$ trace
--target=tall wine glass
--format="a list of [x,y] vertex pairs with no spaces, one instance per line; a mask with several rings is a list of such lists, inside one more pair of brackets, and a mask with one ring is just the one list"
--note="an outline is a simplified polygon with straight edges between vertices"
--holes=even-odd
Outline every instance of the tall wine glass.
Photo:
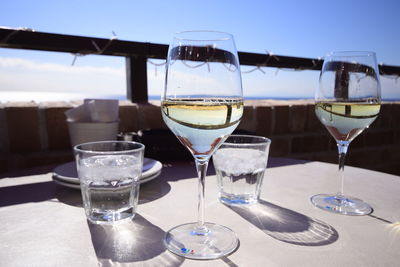
[[164,241],[168,249],[175,254],[194,259],[216,259],[231,252],[238,246],[238,240],[234,232],[228,228],[214,223],[205,222],[204,215],[204,183],[209,160],[214,152],[234,130],[240,122],[243,111],[243,100],[240,70],[237,53],[232,35],[226,33],[207,31],[188,31],[175,34],[168,52],[165,87],[161,100],[162,117],[167,125],[186,148],[190,151],[194,158],[198,175],[198,218],[197,222],[183,224],[175,227],[168,232]]
[[380,110],[380,104],[381,100],[380,93],[379,71],[377,66],[375,53],[371,52],[333,52],[325,58],[319,80],[319,86],[315,96],[315,112],[318,118],[336,140],[339,154],[339,171],[341,182],[341,187],[339,192],[335,195],[320,194],[312,197],[311,200],[314,205],[322,209],[341,214],[352,215],[363,215],[368,214],[373,210],[368,204],[359,199],[344,194],[344,170],[345,158],[350,142],[360,134],[376,119]]

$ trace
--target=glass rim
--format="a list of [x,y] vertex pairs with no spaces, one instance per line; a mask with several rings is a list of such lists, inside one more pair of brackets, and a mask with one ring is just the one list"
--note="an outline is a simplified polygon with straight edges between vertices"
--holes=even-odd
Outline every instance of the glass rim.
[[325,57],[355,57],[376,56],[376,53],[372,51],[365,51],[349,50],[347,51],[333,51],[328,53]]
[[[233,40],[233,35],[229,33],[221,31],[209,30],[186,30],[188,31],[184,31],[176,32],[174,34],[174,38],[178,40],[193,41],[201,42],[208,41],[222,41]],[[225,37],[217,38],[206,38],[202,39],[198,38],[191,38],[179,37],[179,36],[187,34],[191,34],[194,33],[209,33],[225,35]]]
[[[222,144],[222,145],[226,144],[227,145],[233,145],[248,146],[261,145],[265,144],[269,144],[272,142],[271,139],[268,138],[263,136],[251,135],[235,134],[231,134]],[[231,137],[246,138],[253,138],[258,140],[261,142],[253,143],[236,143],[230,142],[227,140]]]
[[[144,144],[138,142],[132,141],[119,141],[115,140],[117,141],[99,141],[87,142],[75,145],[72,149],[76,152],[91,154],[97,154],[95,155],[102,154],[108,154],[106,155],[115,154],[123,154],[127,153],[138,152],[144,150],[145,148]],[[118,144],[122,144],[139,145],[139,147],[135,148],[120,150],[101,151],[97,151],[92,149],[88,149],[86,150],[79,147],[90,145],[107,144],[111,144],[113,143]]]

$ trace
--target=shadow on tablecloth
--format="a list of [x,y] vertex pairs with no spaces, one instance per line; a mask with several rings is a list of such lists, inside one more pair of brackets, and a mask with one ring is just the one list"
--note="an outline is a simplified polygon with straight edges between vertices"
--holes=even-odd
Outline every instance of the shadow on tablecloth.
[[163,243],[165,232],[161,229],[151,223],[139,214],[136,214],[133,220],[114,225],[100,225],[94,224],[88,221],[88,224],[91,235],[93,245],[100,266],[119,266],[119,264],[129,264],[129,266],[180,266],[185,259],[175,255],[167,251]]
[[0,187],[0,207],[35,202],[52,201],[54,198],[69,205],[78,206],[82,206],[82,202],[79,190],[69,188],[65,188],[54,183],[55,182],[48,181],[47,182],[43,182],[13,185],[4,187]]
[[260,199],[259,203],[246,206],[233,206],[225,205],[234,211],[268,235],[280,241],[296,245],[309,246],[319,246],[328,245],[337,241],[339,237],[338,232],[333,227],[326,223],[306,216],[297,212],[279,206]]
[[[23,184],[0,187],[0,207],[34,202],[53,201],[58,201],[71,206],[83,207],[81,193],[79,189],[75,189],[62,186],[50,181],[44,182]],[[170,185],[160,177],[160,179],[151,181],[141,185],[139,196],[139,204],[147,203],[158,199],[168,194],[171,189]]]

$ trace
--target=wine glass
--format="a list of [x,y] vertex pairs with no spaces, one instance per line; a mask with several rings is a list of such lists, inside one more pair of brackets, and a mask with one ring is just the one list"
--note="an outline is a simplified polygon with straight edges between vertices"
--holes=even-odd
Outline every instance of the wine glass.
[[196,259],[215,259],[232,252],[238,245],[238,240],[235,233],[228,228],[214,223],[205,222],[204,215],[204,187],[206,173],[210,157],[234,130],[240,122],[243,111],[243,99],[240,69],[237,53],[232,35],[226,33],[211,31],[187,31],[175,34],[172,43],[169,48],[167,60],[165,88],[161,100],[162,117],[167,125],[185,147],[190,151],[194,158],[198,177],[198,213],[197,222],[183,224],[175,227],[167,233],[164,242],[167,248],[172,252],[187,258]]
[[375,53],[371,52],[360,52],[335,52],[328,55],[324,60],[319,80],[319,87],[316,92],[315,99],[315,113],[319,119],[336,141],[339,155],[339,171],[341,182],[341,187],[339,192],[335,195],[320,194],[312,197],[311,200],[314,205],[322,209],[341,214],[350,215],[364,215],[372,212],[372,208],[368,204],[361,200],[344,194],[344,168],[345,158],[350,142],[360,134],[376,119],[380,110],[380,104],[381,100],[380,91],[379,71],[377,66]]

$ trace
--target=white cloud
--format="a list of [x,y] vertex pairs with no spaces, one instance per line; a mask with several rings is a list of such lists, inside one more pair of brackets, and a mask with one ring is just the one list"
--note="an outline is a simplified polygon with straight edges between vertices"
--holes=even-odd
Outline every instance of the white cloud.
[[[12,58],[0,57],[0,101],[14,101],[26,97],[28,101],[32,100],[36,101],[51,100],[64,100],[81,99],[84,97],[103,98],[106,96],[111,97],[115,96],[120,98],[126,95],[126,88],[125,69],[122,67],[118,68],[90,66],[73,66],[51,63],[39,63],[31,60],[20,58]],[[22,92],[29,92],[29,95],[25,94]]]
[[[93,64],[89,66],[74,66],[52,63],[42,63],[23,58],[9,57],[0,57],[0,101],[12,101],[24,99],[40,101],[47,100],[64,100],[81,99],[85,97],[101,98],[117,96],[121,98],[126,95],[126,86],[125,67],[108,67],[106,63],[100,62],[98,66]],[[313,98],[315,89],[318,85],[318,71],[296,71],[279,70],[277,73],[275,68],[263,68],[265,73],[258,71],[248,74],[242,74],[244,96],[262,96],[266,98],[285,98],[298,97]],[[149,95],[159,96],[163,90],[165,79],[165,66],[156,66],[148,64],[148,90]],[[385,99],[400,99],[400,78],[381,76],[382,96]],[[188,84],[192,83],[194,78],[180,73],[177,75],[183,80],[187,80]],[[202,80],[202,87],[223,87],[219,85],[211,85],[210,81]],[[251,68],[245,66],[241,69],[245,71]],[[155,63],[164,62],[160,60]]]
[[400,99],[400,78],[397,76],[381,76],[382,97],[384,99]]
[[5,68],[12,69],[16,68],[21,69],[32,71],[51,72],[74,73],[85,74],[92,74],[113,75],[123,77],[125,72],[124,68],[97,67],[89,66],[69,66],[60,64],[50,63],[38,63],[30,60],[19,58],[14,58],[0,57],[0,68]]

